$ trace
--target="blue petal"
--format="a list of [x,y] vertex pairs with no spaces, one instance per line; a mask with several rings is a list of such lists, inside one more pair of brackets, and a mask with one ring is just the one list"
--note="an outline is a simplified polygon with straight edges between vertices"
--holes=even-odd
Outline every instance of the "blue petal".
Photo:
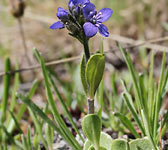
[[110,36],[109,35],[108,29],[105,25],[101,24],[98,25],[99,32],[100,34],[106,37]]
[[101,9],[97,14],[96,17],[97,21],[102,23],[103,22],[107,21],[112,15],[113,14],[113,10],[109,8],[105,8]]
[[76,2],[76,0],[69,0],[69,1],[68,5],[71,10],[73,6],[74,6]]
[[69,0],[68,6],[70,7],[68,8],[72,8],[73,6],[77,6],[79,4],[84,5],[82,4],[89,3],[91,1],[89,0]]
[[88,3],[91,1],[89,0],[77,0],[77,6],[79,4],[84,5],[82,4]]
[[97,31],[97,27],[93,24],[89,22],[86,22],[83,26],[85,34],[87,37],[94,37],[92,36],[96,35]]
[[60,7],[58,8],[57,17],[60,19],[68,19],[68,11]]
[[87,18],[88,22],[92,17],[93,19],[94,14],[95,16],[97,12],[96,9],[95,5],[91,3],[86,3],[85,5],[84,3],[83,10],[83,14],[86,20]]
[[64,28],[64,24],[60,21],[57,21],[59,22],[56,22],[50,26],[50,29],[56,30],[54,29],[60,29]]

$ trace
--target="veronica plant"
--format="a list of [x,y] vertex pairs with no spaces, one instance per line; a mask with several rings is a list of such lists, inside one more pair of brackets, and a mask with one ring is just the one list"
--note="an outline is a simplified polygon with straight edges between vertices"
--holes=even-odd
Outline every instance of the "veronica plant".
[[105,63],[105,58],[103,54],[95,54],[92,56],[90,56],[90,52],[88,44],[90,38],[94,36],[99,30],[99,32],[102,36],[107,37],[109,36],[108,28],[104,25],[102,23],[108,20],[111,16],[113,12],[110,8],[104,8],[97,12],[96,9],[95,5],[93,4],[88,0],[70,0],[68,4],[68,10],[64,9],[60,7],[58,8],[57,17],[60,19],[49,27],[54,30],[57,29],[67,28],[68,29],[70,33],[69,34],[77,39],[83,44],[84,50],[84,57],[82,58],[81,65],[81,78],[84,89],[85,92],[88,97],[88,107],[89,113],[94,113],[94,96],[97,89],[99,85],[103,75]]
[[[98,31],[102,36],[107,37],[109,36],[108,28],[104,25],[102,23],[108,20],[111,16],[113,12],[110,8],[104,8],[97,12],[95,5],[88,0],[70,0],[68,4],[68,11],[60,7],[58,9],[57,16],[59,20],[49,27],[54,30],[57,29],[67,28],[70,32],[69,34],[79,40],[83,44],[84,50],[84,54],[81,61],[80,70],[81,79],[84,90],[88,98],[88,109],[89,115],[85,116],[82,122],[82,128],[86,137],[90,142],[91,145],[86,149],[94,149],[98,150],[102,149],[106,149],[105,146],[100,145],[102,140],[101,139],[101,120],[98,115],[94,114],[94,97],[101,80],[103,76],[105,65],[105,57],[103,53],[96,53],[91,56],[88,44],[90,38],[94,36]],[[87,140],[84,144],[87,145]],[[111,143],[111,138],[110,141]]]

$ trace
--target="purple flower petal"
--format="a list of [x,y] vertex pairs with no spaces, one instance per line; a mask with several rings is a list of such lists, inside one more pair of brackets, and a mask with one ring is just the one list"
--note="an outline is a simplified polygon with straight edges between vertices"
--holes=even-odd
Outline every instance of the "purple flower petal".
[[57,17],[60,19],[68,19],[68,11],[60,7],[58,8]]
[[69,0],[69,1],[68,5],[71,10],[73,6],[74,6],[76,2],[76,0]]
[[108,29],[105,25],[101,24],[98,25],[99,32],[100,34],[106,37],[110,36],[109,35]]
[[87,37],[94,37],[92,36],[96,35],[97,31],[97,27],[93,24],[89,22],[86,22],[83,26],[85,34]]
[[82,4],[89,3],[91,1],[89,0],[69,0],[68,6],[70,7],[68,8],[72,8],[73,6],[77,6],[79,4],[84,5]]
[[77,4],[81,4],[82,5],[86,3],[89,3],[91,1],[89,0],[77,0]]
[[60,21],[56,22],[50,26],[50,29],[54,30],[59,29],[60,29],[64,28],[64,24]]
[[83,9],[83,13],[84,17],[89,21],[92,17],[93,19],[94,14],[95,16],[97,12],[96,9],[95,5],[91,3],[87,3],[85,4],[84,4]]
[[102,22],[101,23],[106,21],[112,16],[113,10],[109,8],[104,8],[102,9],[97,13],[96,18],[98,22]]

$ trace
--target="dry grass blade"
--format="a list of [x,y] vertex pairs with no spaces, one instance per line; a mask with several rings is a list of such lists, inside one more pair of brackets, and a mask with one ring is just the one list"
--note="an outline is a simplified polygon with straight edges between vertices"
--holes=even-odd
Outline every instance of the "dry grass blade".
[[[123,47],[128,49],[131,48],[138,47],[143,46],[143,47],[158,51],[164,51],[168,52],[168,47],[156,44],[153,43],[156,43],[161,42],[168,41],[168,36],[158,38],[150,40],[145,41],[135,40],[134,40],[130,38],[125,37],[118,35],[112,34],[110,37],[110,39],[115,41],[127,44],[131,44],[129,46]],[[117,49],[118,51],[118,48],[114,49],[116,50]]]
[[[14,74],[18,72],[28,71],[36,69],[40,69],[42,67],[39,65],[34,65],[32,66],[26,67],[21,69],[15,70],[11,72],[6,72],[8,73],[2,72],[0,73],[0,77],[5,75],[6,74]],[[46,66],[50,66],[64,63],[70,62],[76,60],[80,58],[80,56],[76,56],[72,57],[64,59],[54,61],[46,63]]]

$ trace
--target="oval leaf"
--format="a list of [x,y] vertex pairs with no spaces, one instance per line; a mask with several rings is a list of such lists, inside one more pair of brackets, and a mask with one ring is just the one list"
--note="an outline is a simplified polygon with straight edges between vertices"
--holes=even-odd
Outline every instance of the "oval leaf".
[[90,115],[87,115],[83,118],[82,123],[82,129],[85,135],[91,143],[92,144],[94,145],[96,149],[99,148],[99,144],[101,129],[101,121],[99,117],[97,115],[93,114],[88,114]]
[[100,141],[100,146],[106,148],[108,150],[112,149],[111,148],[113,139],[112,139],[110,135],[106,134],[108,133],[101,132]]
[[90,57],[86,66],[86,70],[85,77],[86,75],[86,80],[89,86],[89,95],[92,100],[94,97],[94,95],[100,83],[100,82],[102,79],[104,71],[105,63],[105,56],[101,54],[94,54],[94,55]]
[[84,144],[84,146],[83,150],[88,150],[92,144],[88,139],[87,139]]
[[[128,150],[128,144],[126,140],[122,139],[115,139],[117,140],[113,140],[111,148],[111,150]],[[135,149],[134,148],[134,150],[135,150]]]
[[132,141],[129,143],[130,147],[130,150],[152,150],[153,148],[153,147],[150,141],[146,136],[145,138],[141,139],[137,139]]
[[94,146],[90,146],[88,150],[95,150]]

